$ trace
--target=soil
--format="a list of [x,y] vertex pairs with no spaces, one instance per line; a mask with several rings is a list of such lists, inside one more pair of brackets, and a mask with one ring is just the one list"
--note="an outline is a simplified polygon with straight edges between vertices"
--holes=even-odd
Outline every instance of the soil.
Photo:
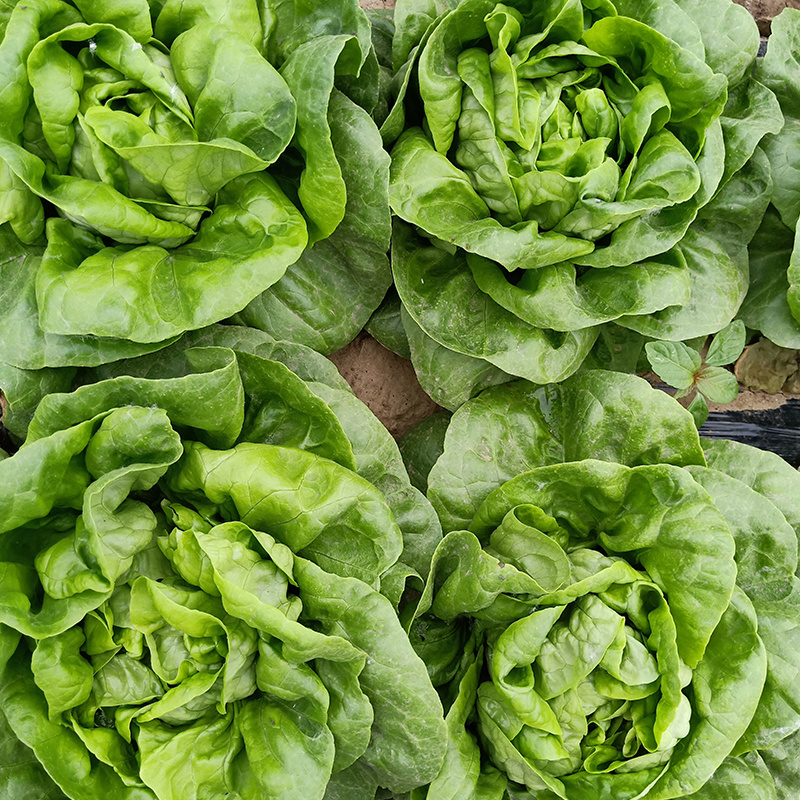
[[340,373],[350,385],[357,397],[366,404],[395,437],[399,437],[417,422],[440,409],[419,385],[411,362],[386,349],[364,331],[349,345],[330,356]]
[[786,404],[792,396],[781,392],[774,394],[768,394],[764,392],[755,392],[744,388],[739,393],[735,400],[728,404],[709,403],[709,411],[741,411],[746,410],[761,411],[774,410],[780,408]]
[[762,36],[766,36],[770,35],[771,19],[787,7],[796,9],[800,9],[800,0],[733,0],[743,6],[754,16]]

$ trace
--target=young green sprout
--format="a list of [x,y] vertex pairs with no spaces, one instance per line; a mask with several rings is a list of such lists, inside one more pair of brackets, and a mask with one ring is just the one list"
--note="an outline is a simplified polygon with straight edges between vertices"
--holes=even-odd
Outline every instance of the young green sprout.
[[744,348],[746,336],[745,325],[741,320],[735,320],[713,337],[705,357],[683,342],[650,342],[645,345],[646,355],[654,372],[665,382],[676,389],[675,398],[681,398],[694,394],[687,408],[692,414],[698,428],[705,422],[709,414],[708,401],[719,403],[731,403],[738,395],[738,383],[734,374],[725,367],[738,359]]

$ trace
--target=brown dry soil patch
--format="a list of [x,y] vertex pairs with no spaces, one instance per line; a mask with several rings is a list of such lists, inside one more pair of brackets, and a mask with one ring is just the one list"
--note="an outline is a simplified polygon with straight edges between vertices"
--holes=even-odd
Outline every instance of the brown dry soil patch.
[[438,406],[422,389],[417,379],[411,362],[386,349],[364,331],[349,345],[330,356],[340,373],[350,385],[358,398],[368,406],[395,437],[401,436],[414,424],[438,410]]
[[770,32],[771,19],[786,7],[800,9],[800,0],[733,0],[740,5],[744,6],[755,18],[762,36],[768,36]]

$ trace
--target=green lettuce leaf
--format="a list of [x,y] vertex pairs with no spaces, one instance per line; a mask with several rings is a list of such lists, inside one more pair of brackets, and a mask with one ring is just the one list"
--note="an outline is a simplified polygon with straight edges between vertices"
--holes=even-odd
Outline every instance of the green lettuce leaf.
[[[263,326],[285,338],[293,325],[303,330],[303,340],[321,350],[341,347],[361,328],[388,288],[388,160],[369,112],[377,102],[380,74],[367,17],[354,0],[329,1],[312,10],[294,2],[188,3],[125,0],[120,4],[82,0],[74,6],[58,0],[5,7],[0,45],[0,71],[4,86],[0,132],[0,220],[9,255],[0,307],[0,318],[14,331],[2,361],[19,369],[97,365],[164,348],[180,334],[231,317],[283,279],[288,269],[305,258],[273,298]],[[295,303],[300,285],[307,300],[309,283],[318,287],[312,303]]]

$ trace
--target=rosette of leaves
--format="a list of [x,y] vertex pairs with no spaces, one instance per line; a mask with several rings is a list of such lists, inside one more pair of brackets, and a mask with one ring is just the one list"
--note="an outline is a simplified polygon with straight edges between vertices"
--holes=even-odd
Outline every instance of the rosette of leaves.
[[758,77],[775,92],[786,122],[780,133],[765,138],[764,147],[772,166],[774,186],[770,206],[750,247],[751,267],[750,290],[741,310],[741,317],[749,327],[760,331],[771,341],[783,348],[800,349],[800,239],[798,235],[798,220],[800,216],[800,161],[797,154],[800,143],[800,91],[797,83],[800,78],[800,13],[795,9],[786,9],[774,19],[766,54],[759,66]]
[[[800,581],[797,576],[800,521],[800,475],[777,456],[728,441],[700,441],[690,413],[638,377],[588,370],[558,386],[537,390],[524,382],[489,389],[454,413],[427,479],[427,491],[447,532],[437,551],[411,636],[445,702],[450,743],[443,769],[426,792],[428,800],[448,798],[556,800],[714,798],[788,800],[796,794],[800,748]],[[430,440],[419,460],[430,464]]]
[[[399,0],[394,45],[397,101],[382,130],[387,141],[401,134],[392,148],[390,199],[397,220],[393,245],[393,269],[414,360],[421,368],[423,385],[434,385],[436,371],[473,372],[474,390],[514,375],[539,383],[561,380],[576,371],[592,349],[602,324],[615,323],[649,338],[681,340],[717,332],[733,319],[747,289],[747,248],[766,206],[770,181],[767,161],[758,145],[766,132],[780,130],[782,119],[773,93],[751,77],[760,38],[751,16],[729,0],[638,3],[625,0],[529,2]],[[445,385],[436,399],[453,408]]]
[[343,346],[363,325],[391,282],[389,266],[388,158],[369,112],[377,101],[379,69],[371,43],[369,21],[355,0],[330,0],[310,6],[290,0],[149,1],[145,0],[35,0],[5,4],[0,12],[0,206],[3,288],[0,297],[0,321],[5,331],[2,361],[18,369],[91,366],[159,349],[183,333],[229,317],[252,303],[247,321],[326,351]]
[[374,798],[379,786],[405,793],[435,776],[445,752],[444,726],[438,697],[388,598],[413,570],[400,559],[423,564],[440,535],[434,512],[422,495],[411,487],[395,445],[376,419],[341,385],[330,362],[305,348],[275,342],[257,331],[205,329],[184,345],[82,377],[82,385],[70,393],[50,394],[38,405],[22,448],[1,462],[0,591],[0,791],[4,797],[174,799],[190,797]]

